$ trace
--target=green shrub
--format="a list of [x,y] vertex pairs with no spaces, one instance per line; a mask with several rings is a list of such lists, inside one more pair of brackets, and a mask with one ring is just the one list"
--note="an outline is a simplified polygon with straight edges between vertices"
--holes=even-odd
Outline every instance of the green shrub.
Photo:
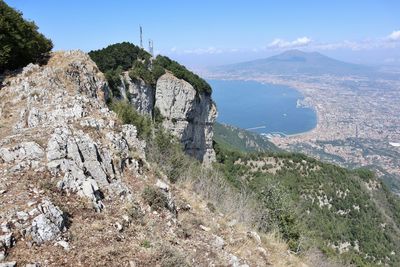
[[182,79],[186,81],[191,84],[198,93],[205,93],[211,95],[212,91],[211,86],[203,79],[199,77],[199,76],[188,70],[177,62],[172,60],[165,56],[158,55],[153,62],[153,66],[160,66],[165,69],[171,71],[177,78]]
[[150,71],[148,66],[147,66],[142,62],[138,60],[136,60],[133,65],[129,72],[129,75],[132,80],[142,79],[146,84],[151,84],[149,85],[155,86],[156,81],[154,79],[152,72]]
[[142,60],[148,60],[152,56],[141,48],[131,43],[127,42],[123,42],[111,45],[110,45],[103,49],[90,51],[89,55],[93,61],[95,61],[100,70],[104,72],[117,69],[119,67],[121,67],[123,71],[127,71],[132,67],[134,62],[139,59]]
[[152,122],[150,118],[139,114],[133,106],[126,101],[122,101],[114,100],[110,105],[111,109],[114,111],[124,124],[131,124],[137,127],[139,138],[146,139],[150,138],[152,131]]
[[8,6],[4,1],[0,0],[0,73],[6,70],[13,70],[25,66],[30,63],[40,63],[43,59],[53,47],[52,42],[43,35],[37,31],[38,29],[34,22],[31,22],[24,20],[21,13]]
[[150,248],[151,246],[151,244],[149,240],[143,240],[140,242],[140,246],[146,248]]
[[171,247],[169,246],[162,246],[162,247],[158,249],[158,258],[160,258],[160,266],[163,267],[185,267],[190,266],[187,262],[184,256],[182,255],[177,251]]
[[177,181],[180,177],[184,176],[189,169],[189,165],[196,164],[182,151],[182,146],[179,141],[168,132],[161,127],[157,129],[153,138],[148,144],[147,149],[147,155],[149,160],[157,164],[160,169],[169,179],[173,183]]
[[162,66],[155,64],[154,64],[152,68],[153,79],[155,82],[156,83],[159,78],[166,73],[164,68]]
[[[316,246],[323,251],[341,259],[345,265],[353,263],[357,266],[371,266],[380,260],[397,266],[400,258],[397,254],[392,254],[400,245],[399,231],[394,229],[400,224],[400,203],[389,192],[381,182],[381,189],[370,192],[363,187],[364,182],[376,178],[373,173],[365,169],[355,170],[349,170],[330,164],[319,162],[302,154],[277,152],[246,154],[229,150],[217,143],[215,147],[218,162],[216,166],[224,173],[226,180],[241,190],[248,190],[256,195],[258,199],[260,216],[257,224],[261,231],[269,231],[277,228],[293,251],[311,246]],[[276,158],[282,167],[276,174],[264,173],[260,171],[251,169],[244,164],[249,160],[261,160],[271,157]],[[340,254],[331,250],[328,244],[343,241],[353,242],[358,241],[360,248],[360,253],[353,250]],[[329,201],[329,205],[321,205],[317,197],[326,197]],[[304,172],[295,167],[300,164],[309,171]],[[343,215],[337,214],[339,210],[344,211],[349,210],[349,214]],[[378,260],[362,257],[366,254],[373,256]],[[345,197],[338,192],[347,192]],[[386,224],[385,230],[382,230],[382,224]],[[243,164],[237,164],[239,158]],[[353,207],[359,207],[358,211]]]
[[168,207],[168,200],[166,196],[160,189],[152,187],[147,186],[143,191],[142,196],[143,198],[150,207],[155,210],[161,210]]
[[120,98],[121,96],[120,90],[118,88],[121,84],[121,79],[122,67],[118,67],[117,69],[113,70],[109,70],[105,72],[105,77],[107,80],[114,97]]
[[105,48],[98,50],[90,51],[89,54],[93,61],[95,61],[100,70],[105,73],[111,73],[106,77],[112,90],[115,91],[120,84],[116,79],[115,76],[117,68],[120,68],[120,71],[129,71],[129,75],[131,79],[141,79],[151,86],[155,87],[158,79],[168,70],[174,74],[177,78],[185,80],[192,85],[197,92],[202,93],[211,94],[211,86],[204,80],[178,63],[164,56],[157,56],[155,60],[151,60],[151,55],[141,48],[128,42],[124,42],[111,45]]

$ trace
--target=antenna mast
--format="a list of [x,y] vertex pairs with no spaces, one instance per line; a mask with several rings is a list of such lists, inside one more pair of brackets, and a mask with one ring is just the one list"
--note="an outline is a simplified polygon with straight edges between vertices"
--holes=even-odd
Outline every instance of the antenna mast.
[[149,39],[149,53],[150,53],[152,57],[154,57],[153,42],[153,40],[151,39]]
[[143,44],[142,33],[142,26],[140,25],[139,24],[140,28],[140,47],[143,48]]

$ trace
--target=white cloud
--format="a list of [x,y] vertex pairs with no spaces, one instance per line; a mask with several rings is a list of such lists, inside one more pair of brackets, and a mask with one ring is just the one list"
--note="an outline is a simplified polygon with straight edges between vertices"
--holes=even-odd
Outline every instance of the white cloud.
[[383,45],[378,42],[374,40],[372,40],[356,41],[358,42],[345,40],[344,41],[331,43],[320,43],[315,45],[315,48],[325,50],[346,49],[350,49],[354,51],[365,50],[375,48],[377,48]]
[[223,52],[223,51],[224,50],[213,47],[210,47],[206,48],[200,48],[184,50],[183,53],[186,54],[195,54],[199,55],[206,54],[219,54]]
[[268,43],[268,48],[288,48],[303,47],[309,45],[312,41],[310,38],[306,37],[301,37],[291,41],[286,41],[282,39],[277,38],[273,40],[269,45]]
[[389,40],[394,41],[400,41],[400,30],[396,30],[398,31],[393,31],[388,37]]

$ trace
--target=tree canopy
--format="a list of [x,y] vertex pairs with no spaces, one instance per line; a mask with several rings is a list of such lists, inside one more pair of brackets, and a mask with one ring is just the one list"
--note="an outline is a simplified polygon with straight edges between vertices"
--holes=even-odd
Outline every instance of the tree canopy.
[[38,28],[33,21],[27,21],[23,18],[22,13],[10,7],[2,0],[0,0],[0,73],[6,70],[13,70],[24,66],[30,63],[39,63],[43,58],[53,47],[52,41],[48,39],[42,34],[38,32]]
[[110,45],[105,48],[97,50],[91,51],[90,50],[89,54],[93,61],[95,61],[97,65],[102,72],[110,71],[111,70],[115,70],[119,67],[126,71],[132,68],[133,64],[136,60],[149,61],[151,56],[144,50],[139,47],[128,42],[123,42],[111,45]]
[[129,76],[133,79],[140,78],[150,85],[155,86],[159,77],[164,74],[166,70],[170,71],[176,77],[184,80],[191,84],[197,92],[202,93],[211,94],[211,86],[203,79],[175,61],[168,58],[168,57],[159,55],[154,59],[152,59],[150,54],[141,48],[129,42],[124,42],[106,46],[108,47],[102,49],[88,52],[93,61],[94,60],[101,71],[105,73],[114,92],[115,90],[112,85],[118,85],[119,76],[122,71],[129,71]]

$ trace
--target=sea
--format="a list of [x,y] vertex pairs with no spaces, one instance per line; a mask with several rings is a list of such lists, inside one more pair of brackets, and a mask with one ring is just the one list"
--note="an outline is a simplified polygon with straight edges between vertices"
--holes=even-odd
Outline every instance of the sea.
[[208,80],[213,89],[212,95],[218,109],[218,116],[217,121],[262,134],[294,135],[309,131],[316,127],[317,123],[317,117],[315,111],[311,108],[298,105],[298,101],[303,99],[302,93],[292,88],[286,86],[273,84],[264,84],[253,81],[227,80]]

